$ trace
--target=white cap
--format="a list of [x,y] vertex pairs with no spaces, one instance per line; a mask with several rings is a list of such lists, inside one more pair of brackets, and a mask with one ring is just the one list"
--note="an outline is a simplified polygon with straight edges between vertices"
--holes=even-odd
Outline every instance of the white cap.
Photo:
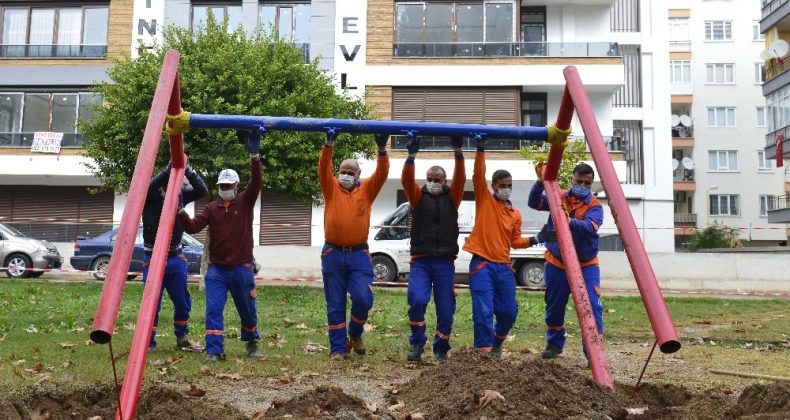
[[239,182],[239,177],[236,171],[232,169],[225,169],[220,172],[217,182],[217,184],[233,184]]

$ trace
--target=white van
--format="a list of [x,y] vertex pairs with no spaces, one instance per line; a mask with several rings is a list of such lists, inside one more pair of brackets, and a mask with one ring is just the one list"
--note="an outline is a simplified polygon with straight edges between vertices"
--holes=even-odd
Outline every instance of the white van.
[[[369,243],[374,268],[375,280],[391,282],[405,277],[410,271],[410,234],[411,212],[409,203],[405,202],[399,206],[378,225],[371,228]],[[530,248],[511,250],[511,258],[518,285],[536,288],[544,288],[544,244],[539,244]],[[475,203],[471,201],[462,201],[459,210],[459,254],[455,261],[456,275],[464,283],[468,282],[468,272],[472,255],[462,249],[472,230],[475,218]],[[547,213],[539,214],[529,209],[545,222]],[[524,231],[524,236],[534,235],[537,231],[531,233]],[[534,226],[534,220],[530,220]]]

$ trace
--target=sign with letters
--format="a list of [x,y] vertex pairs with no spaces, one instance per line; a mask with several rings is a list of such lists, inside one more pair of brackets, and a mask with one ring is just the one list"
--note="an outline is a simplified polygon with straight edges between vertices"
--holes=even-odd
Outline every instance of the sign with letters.
[[63,133],[51,132],[36,132],[35,131],[31,148],[31,152],[49,153],[53,153],[57,154],[60,153],[63,136]]
[[350,95],[357,97],[363,97],[365,88],[362,76],[366,65],[367,0],[343,0],[336,3],[334,70],[337,76],[338,88],[347,88]]
[[140,43],[150,50],[156,43],[160,44],[163,40],[164,14],[165,0],[134,0],[133,18],[132,25],[132,49],[131,54],[132,58],[137,58],[137,49]]

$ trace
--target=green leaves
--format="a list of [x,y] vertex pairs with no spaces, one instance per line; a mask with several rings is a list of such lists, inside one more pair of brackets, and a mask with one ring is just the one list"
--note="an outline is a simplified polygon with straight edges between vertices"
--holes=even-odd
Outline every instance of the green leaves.
[[[564,152],[558,176],[558,184],[561,189],[565,189],[569,188],[571,183],[573,170],[575,166],[586,158],[587,154],[584,140],[578,141],[569,140],[568,145]],[[522,148],[520,152],[525,159],[532,160],[534,164],[541,161],[546,162],[548,158],[549,144],[544,145],[546,146],[532,145]]]
[[[139,58],[121,57],[108,72],[112,82],[98,84],[93,90],[103,95],[105,106],[97,111],[97,119],[81,123],[82,130],[91,142],[85,145],[84,155],[96,162],[88,167],[106,186],[120,192],[128,190],[164,55],[170,47],[181,52],[180,81],[183,109],[194,113],[211,114],[283,116],[326,118],[366,118],[368,112],[362,101],[337,92],[330,75],[318,66],[317,60],[305,65],[301,51],[262,30],[250,33],[239,30],[228,34],[226,22],[217,22],[211,17],[206,27],[194,33],[190,28],[169,27],[164,30],[164,43],[153,50],[141,50]],[[324,137],[322,133],[293,132],[269,132],[262,142],[261,153],[264,169],[264,186],[286,193],[307,203],[319,203],[320,194],[316,173],[318,160]],[[191,130],[185,134],[185,149],[192,167],[205,179],[213,195],[217,175],[223,168],[235,168],[245,184],[249,176],[249,158],[243,146],[239,144],[231,130]],[[351,157],[371,158],[374,151],[372,137],[346,134],[337,139],[335,155],[336,163]],[[163,167],[169,159],[167,139],[163,132],[156,167]]]

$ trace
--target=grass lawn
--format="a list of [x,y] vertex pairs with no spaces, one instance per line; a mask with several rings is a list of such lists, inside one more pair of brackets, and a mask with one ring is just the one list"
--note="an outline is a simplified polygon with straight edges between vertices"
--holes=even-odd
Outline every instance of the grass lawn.
[[[88,337],[102,283],[52,283],[40,280],[26,281],[4,280],[0,284],[0,389],[20,388],[39,381],[88,383],[112,381],[108,347],[90,343]],[[328,366],[325,305],[322,289],[297,287],[261,287],[258,294],[259,322],[264,357],[255,362],[245,359],[243,344],[238,340],[239,320],[230,298],[225,313],[225,350],[228,360],[213,369],[243,375],[279,376],[286,372],[323,372]],[[667,303],[685,346],[680,353],[703,362],[714,351],[730,351],[734,360],[744,354],[767,361],[762,373],[790,375],[789,364],[790,300],[776,300],[693,298],[667,298]],[[370,354],[364,361],[372,373],[384,373],[396,363],[403,365],[409,334],[406,297],[402,291],[378,289],[365,338]],[[148,355],[147,379],[201,376],[204,356],[174,350],[175,337],[172,332],[172,304],[165,297],[161,314],[157,349]],[[604,297],[607,346],[622,342],[652,343],[654,338],[639,297]],[[518,292],[519,317],[512,334],[516,337],[505,345],[514,352],[526,348],[537,350],[543,348],[543,294],[539,292]],[[116,354],[128,352],[142,292],[142,284],[136,282],[126,285],[113,342]],[[459,293],[452,344],[455,348],[472,345],[471,304],[468,292]],[[193,307],[190,325],[193,339],[203,341],[204,294],[192,285]],[[571,346],[578,347],[579,340],[575,313],[569,304],[567,316]],[[427,316],[429,333],[435,325],[432,305]],[[691,346],[691,341],[704,338],[704,346]],[[126,360],[121,356],[117,364],[122,370]],[[608,358],[618,357],[611,350]]]

